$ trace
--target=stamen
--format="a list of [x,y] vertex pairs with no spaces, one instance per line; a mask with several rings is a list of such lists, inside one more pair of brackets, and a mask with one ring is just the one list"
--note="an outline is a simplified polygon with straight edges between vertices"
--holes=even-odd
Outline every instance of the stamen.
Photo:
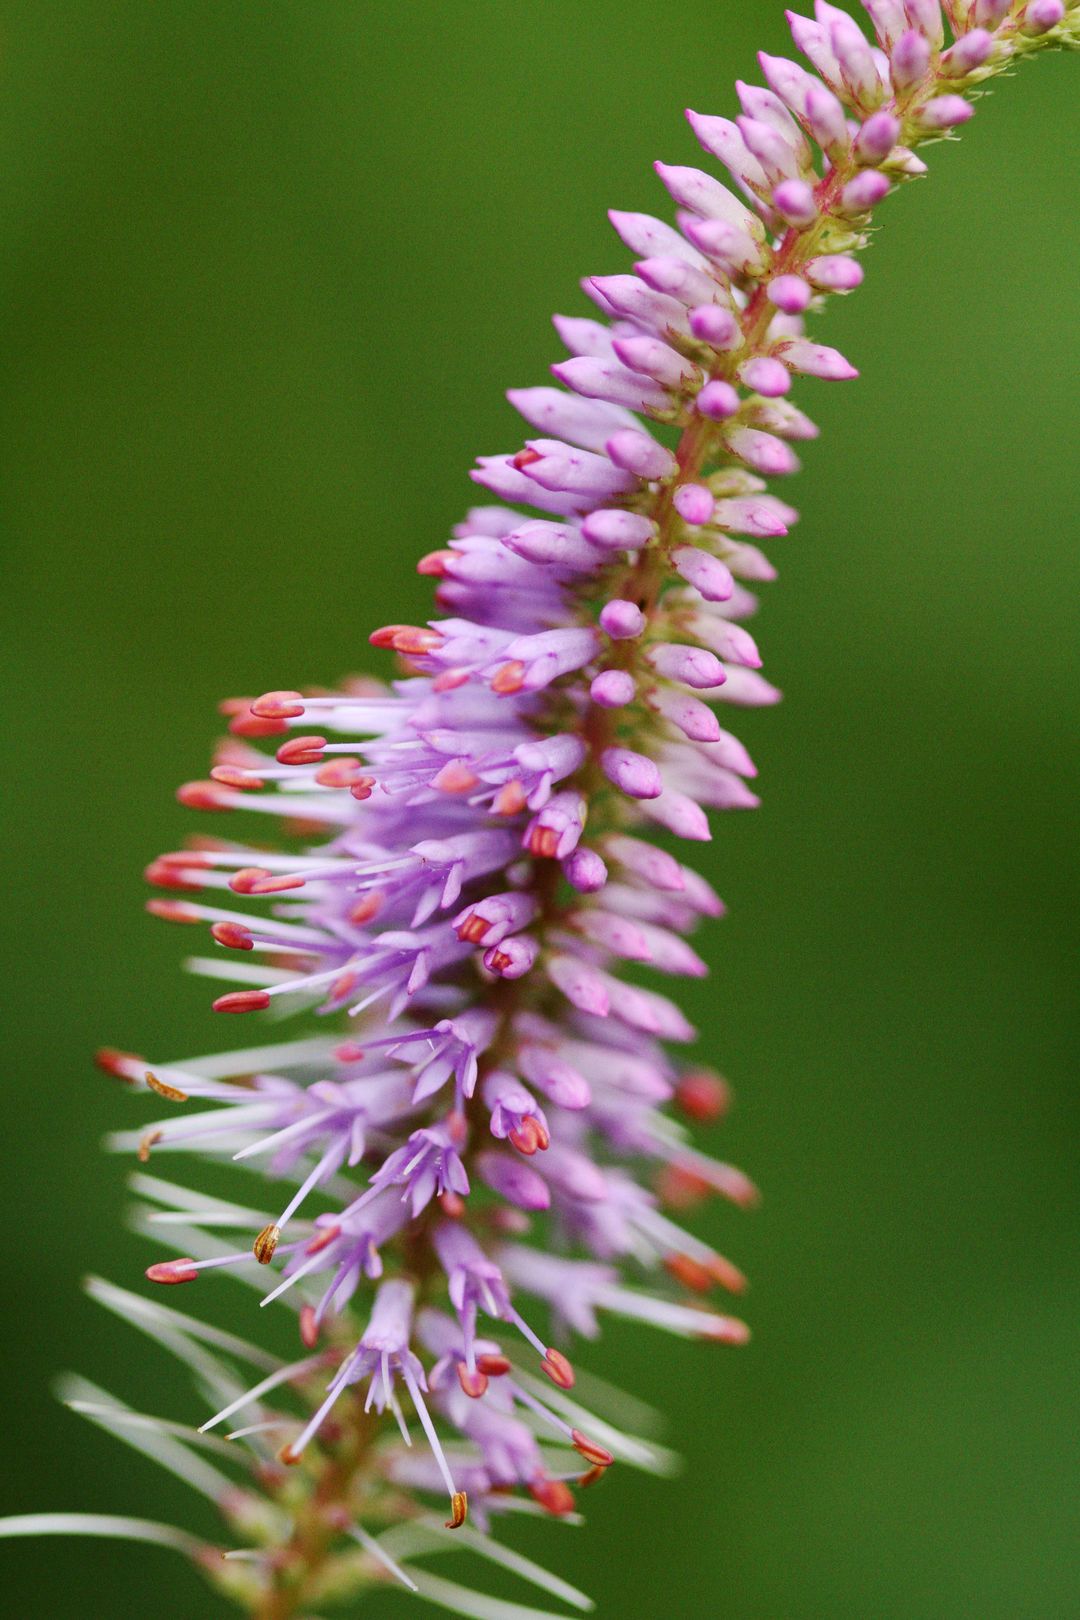
[[247,990],[228,993],[216,999],[212,1004],[212,1010],[224,1013],[243,1013],[264,1009],[270,1005],[270,996],[265,990]]
[[177,790],[176,799],[187,808],[210,811],[226,811],[232,808],[231,801],[218,783],[208,780],[185,783]]
[[528,1484],[528,1490],[533,1499],[548,1513],[557,1517],[564,1516],[574,1511],[575,1505],[572,1493],[564,1481],[552,1479],[541,1475]]
[[492,806],[493,813],[502,816],[511,816],[519,814],[526,806],[527,798],[523,785],[515,779],[503,785],[494,798]]
[[242,791],[262,790],[265,786],[265,781],[254,773],[228,765],[215,765],[210,772],[212,780],[226,786]]
[[210,933],[215,942],[226,948],[249,951],[254,948],[253,936],[247,928],[237,923],[219,920],[211,925]]
[[564,1354],[557,1349],[549,1347],[541,1364],[541,1369],[557,1387],[568,1390],[574,1387],[575,1377],[572,1366]]
[[422,576],[437,577],[443,577],[447,570],[448,565],[456,560],[456,553],[448,549],[442,549],[428,553],[420,559],[416,566],[416,572]]
[[532,1156],[538,1151],[545,1151],[550,1145],[549,1134],[542,1124],[533,1116],[525,1116],[520,1127],[510,1131],[509,1140],[518,1151],[527,1156]]
[[162,1081],[150,1071],[146,1071],[144,1077],[146,1085],[153,1091],[166,1100],[177,1102],[186,1102],[189,1098],[187,1093],[179,1088],[168,1084]]
[[478,1368],[471,1372],[464,1361],[458,1361],[456,1370],[459,1382],[464,1394],[473,1399],[479,1399],[486,1393],[488,1386],[488,1377]]
[[511,1369],[511,1364],[508,1358],[500,1354],[490,1353],[484,1353],[477,1357],[476,1364],[478,1370],[488,1377],[498,1377],[506,1375]]
[[280,746],[276,754],[277,761],[283,765],[304,766],[321,763],[327,738],[316,735],[306,735],[293,738]]
[[574,1447],[580,1454],[596,1468],[604,1470],[611,1466],[615,1460],[613,1454],[589,1439],[579,1429],[572,1429],[571,1436]]
[[152,898],[146,902],[145,909],[150,914],[167,921],[184,924],[196,924],[202,920],[200,912],[181,902],[157,898]]
[[198,1276],[197,1264],[191,1257],[184,1257],[175,1260],[156,1263],[146,1269],[145,1275],[148,1280],[161,1284],[172,1285],[194,1281]]
[[141,1137],[136,1152],[139,1162],[146,1164],[149,1160],[152,1147],[163,1139],[164,1131],[159,1128],[148,1131]]
[[277,719],[298,718],[304,714],[304,705],[301,693],[287,690],[277,690],[266,693],[252,701],[250,705],[251,712],[260,718]]
[[114,1048],[102,1047],[95,1052],[93,1061],[98,1068],[111,1076],[132,1084],[136,1082],[145,1065],[145,1060],[135,1054],[127,1053]]
[[452,1493],[451,1502],[451,1517],[445,1524],[446,1529],[459,1529],[465,1524],[467,1516],[467,1493],[460,1491]]
[[525,666],[520,660],[513,660],[501,665],[490,683],[492,691],[500,695],[512,695],[520,692],[524,682]]
[[309,1349],[313,1349],[319,1340],[320,1327],[314,1307],[309,1304],[305,1304],[300,1307],[299,1318],[299,1333],[302,1343]]
[[261,1265],[268,1265],[273,1258],[280,1238],[280,1227],[274,1223],[270,1223],[259,1232],[253,1244],[253,1252],[255,1257]]

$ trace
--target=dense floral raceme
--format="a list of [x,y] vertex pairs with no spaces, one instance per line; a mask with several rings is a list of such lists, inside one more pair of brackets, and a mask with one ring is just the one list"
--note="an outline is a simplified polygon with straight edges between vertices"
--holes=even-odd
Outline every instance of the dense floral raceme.
[[548,384],[509,392],[527,427],[523,446],[478,461],[478,505],[418,569],[434,581],[436,613],[425,625],[387,624],[370,641],[398,660],[392,677],[314,694],[280,690],[226,704],[230,728],[208,779],[180,790],[193,809],[282,819],[278,845],[231,829],[152,863],[155,915],[208,930],[219,950],[195,965],[231,986],[213,1003],[221,1014],[316,1013],[315,1032],[220,1057],[160,1065],[114,1051],[100,1057],[107,1071],[166,1100],[166,1118],[117,1141],[156,1168],[173,1149],[217,1155],[255,1171],[250,1207],[190,1194],[142,1168],[140,1224],[174,1251],[148,1269],[152,1283],[183,1286],[226,1268],[295,1319],[296,1360],[284,1361],[150,1297],[95,1283],[97,1296],[187,1361],[205,1402],[199,1435],[146,1419],[77,1384],[73,1403],[164,1462],[221,1506],[233,1551],[227,1556],[154,1525],[137,1533],[172,1538],[251,1614],[295,1616],[374,1581],[397,1580],[466,1615],[521,1614],[415,1567],[449,1541],[493,1557],[573,1606],[588,1600],[488,1536],[494,1518],[516,1510],[573,1518],[577,1494],[617,1461],[664,1471],[668,1454],[632,1432],[640,1412],[595,1378],[575,1377],[572,1337],[594,1338],[606,1313],[712,1343],[741,1344],[748,1330],[713,1298],[742,1290],[740,1271],[685,1228],[686,1211],[711,1192],[743,1207],[755,1201],[749,1179],[693,1147],[688,1124],[722,1114],[725,1084],[684,1056],[696,1033],[660,982],[707,972],[687,936],[722,903],[682,853],[712,835],[710,812],[753,808],[754,764],[720,716],[777,701],[747,624],[774,569],[765,552],[798,516],[765,482],[797,471],[796,446],[817,430],[788,397],[795,378],[851,379],[855,367],[804,329],[831,299],[857,288],[872,212],[896,186],[926,171],[914,148],[967,122],[980,85],[1023,54],[1080,37],[1076,4],[866,0],[873,38],[846,12],[818,0],[813,19],[788,14],[805,65],[762,55],[763,85],[738,84],[739,116],[688,113],[709,168],[656,165],[675,220],[612,212],[632,268],[582,283],[595,312],[555,318],[565,357]]

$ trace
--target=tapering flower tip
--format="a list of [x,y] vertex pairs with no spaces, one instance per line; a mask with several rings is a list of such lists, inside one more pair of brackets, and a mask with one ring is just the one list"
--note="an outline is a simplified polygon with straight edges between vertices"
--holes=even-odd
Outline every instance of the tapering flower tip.
[[996,28],[1013,8],[1015,0],[975,0],[971,15],[974,22],[986,28]]
[[722,1117],[730,1106],[731,1094],[726,1081],[710,1071],[691,1071],[682,1076],[676,1086],[675,1099],[682,1112],[695,1122],[710,1123]]
[[899,140],[901,127],[898,118],[883,110],[874,113],[862,124],[853,146],[853,154],[859,164],[872,167],[884,161]]
[[941,58],[940,69],[944,77],[958,79],[963,78],[983,65],[990,55],[994,46],[993,35],[984,28],[977,28],[959,38]]
[[711,492],[706,486],[699,484],[684,484],[675,492],[673,503],[678,514],[688,526],[697,527],[709,522],[715,512],[715,500]]
[[582,524],[582,532],[588,542],[605,551],[639,550],[651,540],[656,532],[655,524],[649,519],[641,515],[618,509],[599,509],[588,513]]
[[[670,393],[650,378],[632,373],[615,361],[589,356],[580,356],[551,366],[552,373],[574,392],[584,397],[602,400],[648,414],[663,416],[672,411],[673,403]],[[489,469],[483,469],[485,482]]]
[[563,865],[563,873],[567,880],[577,892],[588,894],[597,892],[606,885],[608,874],[606,864],[598,853],[591,849],[579,847]]
[[727,446],[731,452],[753,470],[767,476],[784,476],[796,473],[800,466],[797,456],[785,442],[771,434],[751,428],[737,427],[728,431],[726,437]]
[[750,390],[768,398],[778,398],[789,392],[791,385],[790,374],[781,362],[766,356],[754,356],[739,367],[739,378]]
[[658,644],[650,648],[646,656],[654,669],[666,679],[677,681],[698,690],[706,690],[723,685],[727,678],[726,672],[718,659],[706,649],[674,644]]
[[935,48],[940,47],[944,37],[944,22],[940,0],[904,0],[903,7],[906,19],[912,28],[918,30]]
[[556,1386],[564,1390],[573,1389],[575,1382],[575,1375],[571,1364],[566,1356],[556,1348],[548,1347],[544,1358],[541,1363],[541,1369]]
[[843,104],[832,91],[814,81],[805,94],[803,105],[803,119],[812,136],[829,156],[835,158],[845,151],[849,139],[847,117]]
[[599,616],[600,626],[609,637],[614,640],[632,639],[640,635],[645,625],[645,616],[636,603],[623,599],[614,599],[606,603]]
[[768,260],[766,248],[749,232],[723,218],[696,218],[689,214],[680,218],[684,231],[691,243],[717,265],[726,275],[741,275],[756,276],[764,274]]
[[816,344],[804,339],[792,339],[777,346],[776,355],[789,368],[799,373],[830,381],[850,380],[858,377],[859,373],[839,351],[826,345]]
[[271,997],[266,990],[247,990],[227,993],[217,998],[212,1004],[212,1010],[224,1013],[244,1013],[263,1010],[270,1005]]
[[930,130],[944,130],[959,126],[968,121],[974,114],[975,108],[960,96],[946,95],[931,99],[923,105],[919,112],[919,120],[923,127]]
[[772,304],[786,314],[795,315],[802,313],[808,306],[813,295],[813,290],[809,284],[801,275],[786,274],[773,279],[767,286],[767,296]]
[[785,179],[776,186],[772,193],[772,205],[775,210],[788,225],[798,228],[804,228],[814,223],[819,213],[813,189],[807,182],[800,179]]
[[922,82],[929,71],[932,58],[932,48],[926,34],[913,28],[903,33],[890,52],[890,69],[894,86],[899,94],[904,94]]
[[840,198],[840,208],[842,212],[853,215],[865,214],[883,200],[891,190],[891,183],[886,175],[875,169],[864,169],[843,187]]
[[672,454],[648,435],[632,429],[622,429],[606,441],[605,449],[610,459],[617,467],[640,478],[652,481],[671,477],[677,470],[677,462]]
[[628,671],[612,669],[604,671],[593,679],[590,688],[590,695],[593,702],[604,708],[621,708],[632,702],[636,691],[635,679]]
[[724,421],[737,414],[742,404],[740,395],[731,384],[721,379],[716,379],[709,382],[701,389],[696,398],[695,407],[699,415],[714,421]]
[[690,546],[680,546],[672,552],[671,559],[678,573],[708,601],[725,601],[730,599],[735,590],[735,580],[726,565],[706,551]]
[[1038,37],[1049,32],[1063,21],[1066,13],[1066,8],[1062,0],[1033,0],[1033,3],[1027,6],[1022,16],[1021,27],[1024,33]]
[[659,339],[645,336],[620,337],[612,340],[612,347],[618,359],[630,370],[651,379],[663,387],[680,391],[694,383],[700,375],[699,369],[675,350]]
[[864,278],[863,268],[855,259],[845,255],[823,255],[809,261],[805,267],[805,275],[814,286],[832,292],[849,292],[860,286]]
[[195,1261],[189,1256],[168,1261],[156,1263],[146,1269],[145,1275],[148,1280],[158,1284],[173,1285],[195,1281],[198,1277],[198,1269]]
[[539,953],[539,943],[530,935],[519,935],[510,937],[485,951],[483,958],[484,967],[502,979],[513,980],[523,977],[531,970]]
[[636,799],[658,799],[664,789],[657,765],[645,756],[623,747],[611,747],[603,751],[600,762],[604,774],[620,791]]
[[489,1188],[515,1207],[530,1212],[539,1212],[550,1207],[551,1195],[546,1182],[534,1168],[503,1152],[489,1151],[480,1154],[476,1162],[478,1173]]
[[692,309],[689,316],[691,330],[694,336],[714,349],[723,352],[739,346],[742,340],[741,328],[732,311],[715,304],[705,304]]

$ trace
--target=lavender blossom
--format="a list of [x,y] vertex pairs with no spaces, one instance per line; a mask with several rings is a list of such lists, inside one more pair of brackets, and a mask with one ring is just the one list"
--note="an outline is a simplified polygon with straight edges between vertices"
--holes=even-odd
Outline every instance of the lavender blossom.
[[[71,1530],[163,1541],[190,1555],[246,1612],[272,1620],[387,1578],[466,1614],[496,1613],[482,1598],[416,1568],[444,1531],[422,1504],[432,1492],[450,1498],[449,1532],[575,1606],[589,1600],[488,1538],[494,1519],[515,1509],[572,1516],[578,1491],[619,1461],[664,1472],[667,1456],[573,1396],[572,1336],[595,1338],[605,1312],[710,1343],[742,1344],[748,1328],[711,1304],[715,1289],[738,1295],[743,1275],[672,1217],[710,1193],[750,1207],[751,1181],[693,1147],[686,1123],[718,1118],[727,1087],[682,1055],[696,1033],[668,994],[622,977],[623,962],[675,980],[707,972],[686,936],[723,905],[694,869],[648,840],[654,825],[692,844],[714,835],[709,811],[753,808],[753,762],[714,710],[777,701],[745,623],[774,567],[756,543],[784,535],[798,516],[764,481],[798,470],[793,445],[817,430],[786,398],[799,376],[838,381],[858,376],[842,353],[805,336],[805,319],[859,286],[872,209],[925,166],[913,149],[961,127],[984,80],[1046,45],[1080,45],[1080,0],[1005,1],[865,0],[874,40],[844,11],[818,0],[813,19],[789,14],[795,43],[813,68],[763,55],[764,87],[739,85],[740,116],[688,115],[704,151],[729,174],[657,164],[677,225],[633,212],[610,216],[635,266],[582,283],[598,314],[555,319],[570,357],[551,367],[557,384],[509,391],[531,434],[520,449],[481,457],[472,477],[487,497],[418,568],[435,581],[435,615],[425,625],[386,624],[369,639],[398,660],[393,678],[308,694],[282,689],[224,704],[230,727],[208,778],[179,791],[199,811],[264,813],[283,819],[283,845],[201,837],[150,866],[155,916],[207,928],[218,951],[192,965],[232,986],[213,1002],[221,1014],[313,1012],[336,1031],[163,1066],[114,1051],[100,1056],[105,1071],[168,1102],[168,1117],[115,1140],[144,1163],[176,1149],[223,1157],[258,1173],[257,1209],[196,1195],[139,1170],[137,1226],[175,1252],[148,1267],[151,1283],[182,1286],[224,1268],[294,1315],[303,1354],[287,1363],[154,1299],[94,1283],[95,1295],[188,1364],[203,1403],[196,1432],[80,1396],[77,1405],[216,1500],[235,1548],[224,1556],[158,1524],[66,1515],[9,1521],[6,1534]],[[425,1442],[409,1451],[411,1414]]]

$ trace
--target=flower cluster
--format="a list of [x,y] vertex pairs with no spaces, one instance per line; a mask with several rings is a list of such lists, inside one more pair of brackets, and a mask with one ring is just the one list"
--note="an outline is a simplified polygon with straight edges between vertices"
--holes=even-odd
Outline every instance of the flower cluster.
[[[168,1117],[117,1142],[145,1162],[177,1148],[228,1158],[263,1175],[262,1209],[198,1197],[140,1170],[141,1224],[179,1253],[149,1267],[151,1282],[177,1286],[225,1267],[294,1314],[302,1355],[284,1363],[161,1303],[96,1284],[100,1297],[186,1358],[212,1408],[196,1438],[81,1393],[75,1403],[207,1489],[244,1545],[226,1559],[199,1548],[204,1566],[255,1615],[286,1616],[371,1580],[396,1577],[437,1602],[483,1615],[485,1600],[412,1567],[450,1531],[573,1603],[586,1600],[487,1537],[494,1516],[517,1509],[572,1517],[576,1491],[618,1460],[663,1469],[667,1454],[620,1426],[618,1397],[576,1373],[564,1347],[610,1312],[696,1339],[741,1344],[748,1330],[709,1298],[743,1289],[741,1272],[675,1218],[710,1192],[746,1207],[756,1195],[743,1173],[694,1149],[685,1122],[717,1119],[727,1098],[721,1078],[675,1056],[697,1033],[652,976],[700,977],[707,969],[687,937],[723,907],[710,885],[671,849],[710,838],[710,811],[753,808],[754,763],[716,711],[776,702],[747,623],[774,568],[761,546],[787,533],[798,514],[765,483],[798,470],[794,447],[817,430],[788,397],[794,378],[853,379],[854,366],[805,332],[805,318],[858,286],[871,212],[896,186],[926,171],[914,149],[963,125],[982,81],[1041,45],[1078,42],[1078,5],[1045,0],[866,0],[873,38],[845,11],[818,0],[813,19],[789,14],[795,44],[810,64],[762,55],[763,86],[739,84],[737,118],[688,113],[700,145],[728,174],[658,163],[676,221],[612,212],[633,270],[584,280],[595,314],[555,318],[568,357],[553,366],[554,384],[509,392],[528,429],[522,448],[481,458],[472,478],[486,498],[418,568],[435,581],[436,618],[377,629],[371,643],[397,656],[396,677],[310,693],[282,689],[225,704],[230,729],[207,780],[183,787],[181,801],[198,810],[279,817],[281,846],[204,836],[150,866],[156,916],[206,928],[221,952],[195,965],[233,985],[213,1003],[218,1012],[341,1015],[337,1032],[167,1066],[108,1051],[106,1070],[167,1100]],[[237,1455],[212,1432],[228,1420],[248,1459],[246,1485],[229,1483],[196,1446]],[[446,1528],[421,1505],[433,1491],[450,1501]]]

